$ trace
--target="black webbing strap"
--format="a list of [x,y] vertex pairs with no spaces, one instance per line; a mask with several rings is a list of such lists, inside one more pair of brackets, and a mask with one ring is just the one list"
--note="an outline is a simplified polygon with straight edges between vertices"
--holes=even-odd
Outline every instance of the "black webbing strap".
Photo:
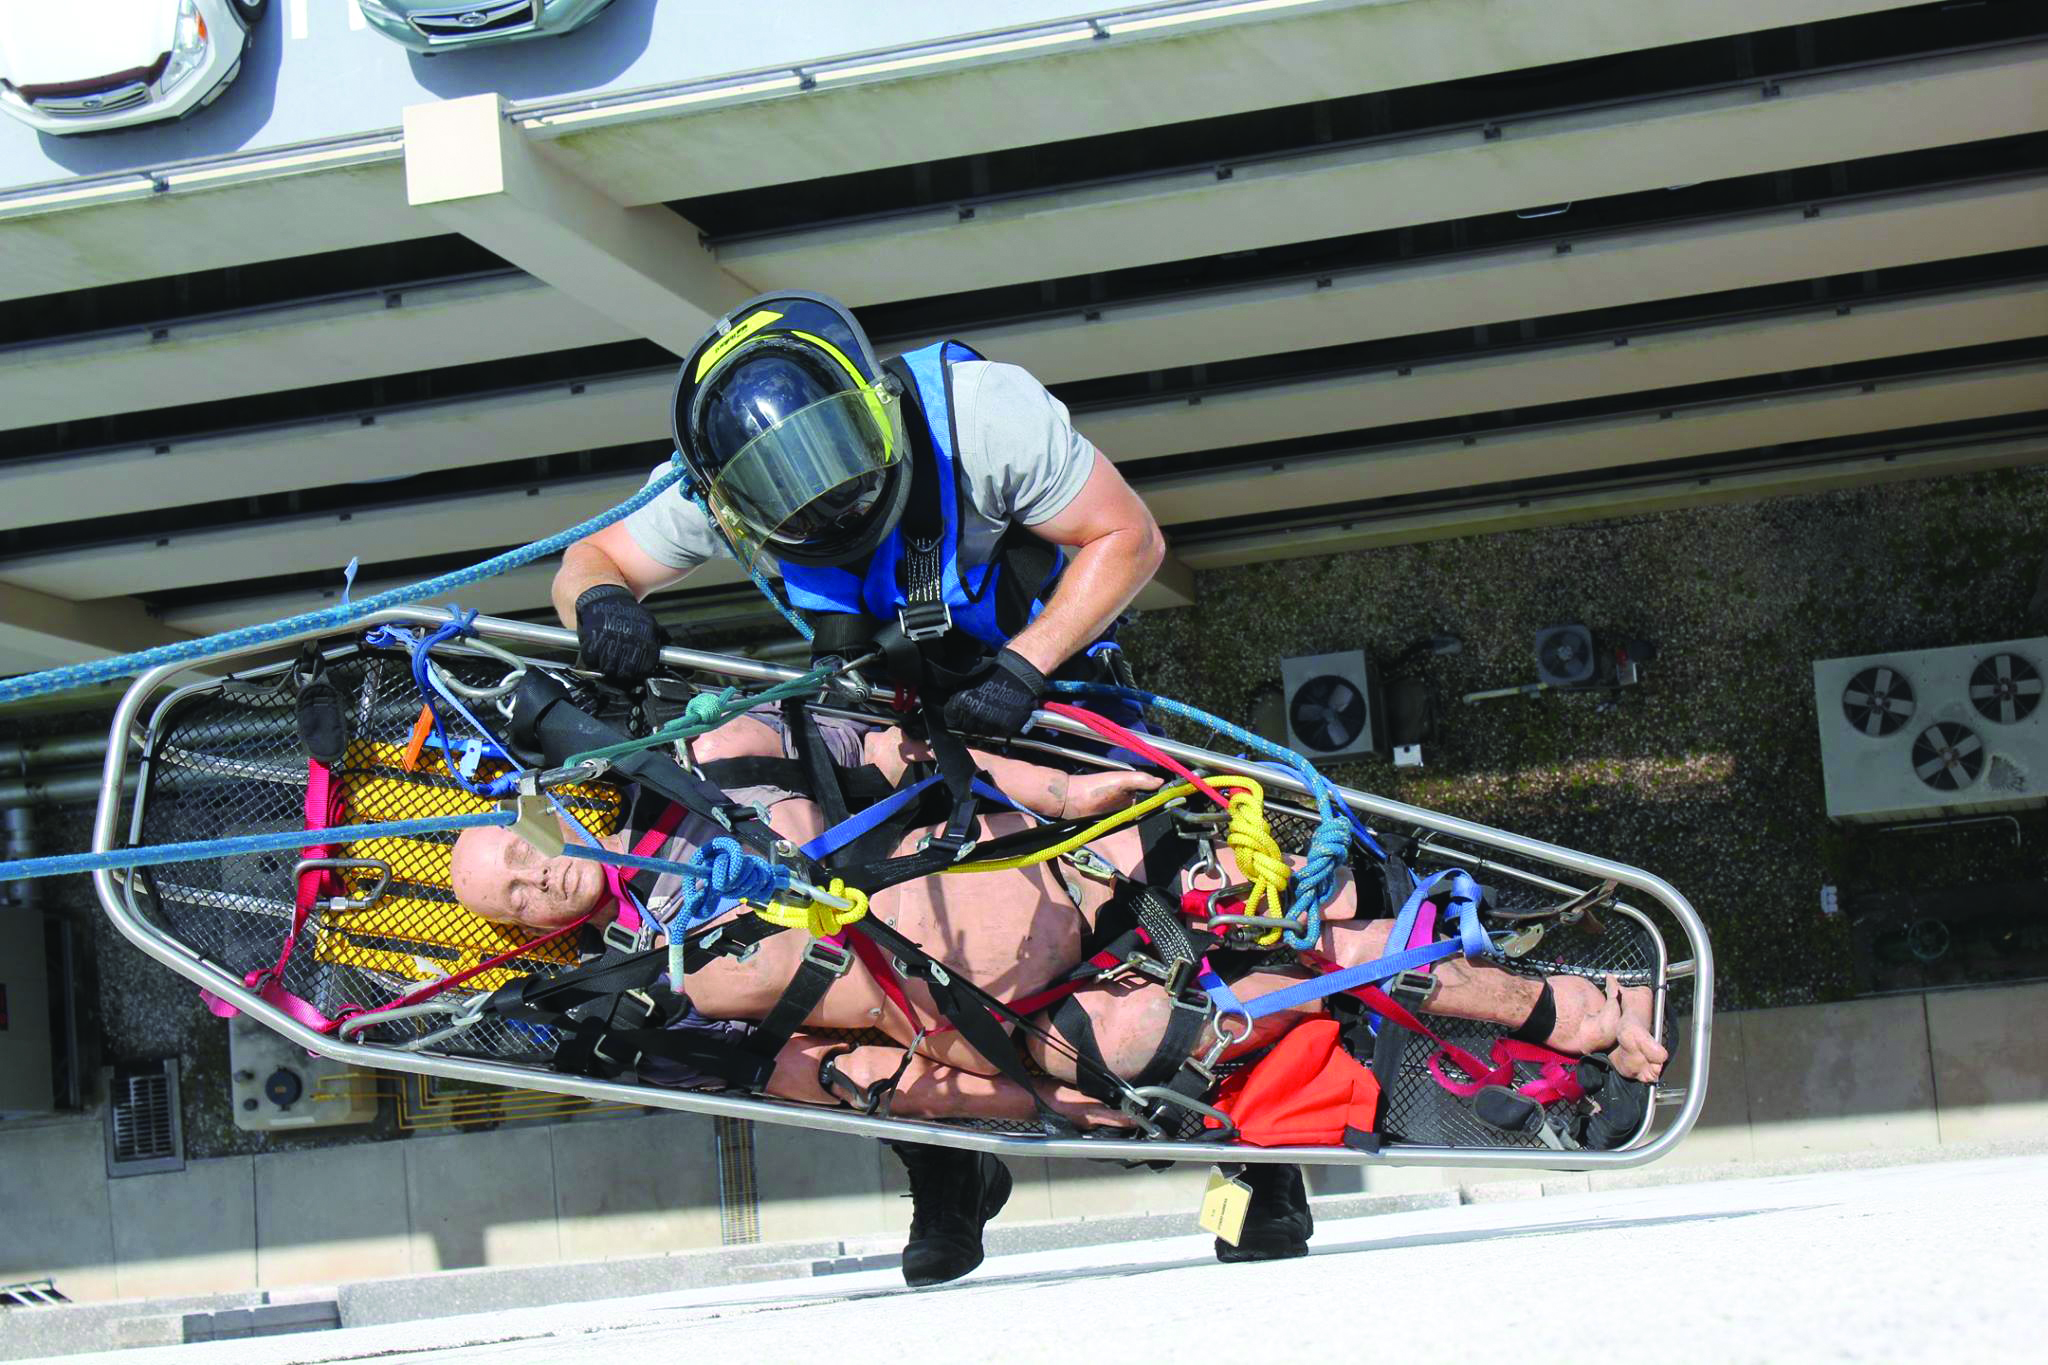
[[[1017,1025],[1024,1022],[1008,1006],[962,977],[954,975],[911,940],[872,914],[848,925],[849,932],[858,933],[897,959],[907,974],[925,982],[940,1013],[950,1022],[963,1040],[997,1070],[1031,1096],[1042,1128],[1052,1136],[1074,1136],[1079,1133],[1074,1124],[1051,1107],[1040,1094],[1038,1081],[1026,1071],[1016,1043],[995,1018],[998,1013]],[[1097,1063],[1094,1069],[1115,1084],[1117,1079]]]
[[1181,873],[1196,856],[1197,846],[1174,817],[1174,809],[1170,806],[1154,810],[1138,822],[1142,858],[1137,879],[1147,886],[1159,887],[1175,885]]
[[845,975],[854,958],[850,949],[826,939],[813,938],[807,945],[797,969],[777,1001],[754,1032],[740,1045],[772,1069],[775,1059],[818,1006],[831,986]]
[[836,826],[850,818],[852,813],[839,779],[837,765],[833,762],[814,715],[800,699],[792,698],[783,703],[785,726],[810,793],[819,806],[827,828]]

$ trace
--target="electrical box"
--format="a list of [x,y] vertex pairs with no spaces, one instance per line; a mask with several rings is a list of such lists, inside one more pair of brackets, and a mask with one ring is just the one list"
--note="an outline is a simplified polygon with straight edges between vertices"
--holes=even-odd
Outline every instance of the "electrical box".
[[55,1106],[44,922],[40,908],[0,903],[0,1119],[52,1113]]
[[2039,637],[1944,649],[1818,661],[1813,666],[1828,816],[1841,821],[1883,823],[2009,812],[2048,805],[2048,707],[2042,707],[2044,671],[2048,671],[2048,640]]
[[369,1077],[339,1061],[308,1054],[304,1048],[243,1015],[228,1020],[232,1106],[235,1125],[250,1132],[361,1124],[375,1120],[378,1101]]
[[1312,760],[1332,760],[1385,751],[1385,710],[1373,665],[1363,650],[1282,659],[1283,707],[1288,746]]

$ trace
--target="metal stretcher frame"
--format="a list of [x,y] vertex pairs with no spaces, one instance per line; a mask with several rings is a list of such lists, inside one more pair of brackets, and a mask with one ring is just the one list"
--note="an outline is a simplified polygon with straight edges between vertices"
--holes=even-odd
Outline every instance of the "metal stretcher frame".
[[[1488,1166],[1567,1170],[1619,1169],[1644,1165],[1669,1153],[1686,1137],[1704,1106],[1712,1027],[1713,958],[1704,925],[1687,899],[1661,878],[1638,868],[1348,788],[1338,789],[1363,817],[1432,831],[1424,847],[1556,892],[1580,890],[1499,861],[1497,856],[1520,857],[1632,889],[1667,913],[1684,935],[1690,955],[1673,962],[1657,936],[1661,973],[1654,990],[1660,1035],[1670,983],[1690,979],[1695,989],[1690,1025],[1691,1081],[1684,1089],[1662,1087],[1632,1145],[1606,1151],[1412,1145],[1390,1141],[1375,1153],[1340,1147],[1256,1147],[1182,1140],[1113,1141],[1021,1135],[890,1118],[748,1096],[675,1090],[582,1077],[507,1062],[397,1050],[385,1045],[346,1042],[306,1027],[148,920],[131,900],[126,873],[102,870],[93,874],[100,905],[122,934],[151,957],[314,1053],[359,1066],[828,1131],[1021,1156],[1356,1165]],[[93,837],[94,852],[114,851],[119,844],[124,785],[147,708],[179,674],[265,655],[314,639],[359,635],[381,624],[437,627],[452,618],[440,609],[404,607],[371,615],[344,632],[318,631],[159,667],[135,679],[113,716]],[[661,657],[669,667],[769,685],[799,676],[796,670],[747,659],[668,646]],[[1157,747],[1184,762],[1254,776],[1270,790],[1306,797],[1308,788],[1290,773],[1156,737]],[[573,656],[573,631],[481,616],[472,625],[485,640]],[[1036,729],[1093,738],[1080,723],[1040,711]],[[1678,1111],[1654,1138],[1646,1137],[1662,1107]],[[1648,924],[1640,910],[1617,904],[1626,917]]]

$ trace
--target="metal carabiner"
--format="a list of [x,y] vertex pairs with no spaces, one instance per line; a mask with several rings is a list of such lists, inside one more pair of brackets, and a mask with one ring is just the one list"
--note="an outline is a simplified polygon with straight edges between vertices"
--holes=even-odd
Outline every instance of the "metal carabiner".
[[[1223,1142],[1232,1141],[1238,1134],[1239,1130],[1234,1120],[1227,1114],[1211,1105],[1164,1086],[1134,1087],[1130,1093],[1133,1097],[1159,1104],[1174,1105],[1216,1121],[1220,1126],[1220,1131],[1204,1134],[1204,1140]],[[1162,1136],[1164,1131],[1140,1118],[1140,1123],[1148,1129],[1151,1136]]]
[[[1210,1026],[1216,1034],[1215,1040],[1199,1062],[1193,1063],[1205,1074],[1213,1074],[1214,1067],[1220,1062],[1224,1053],[1231,1047],[1248,1040],[1254,1031],[1255,1023],[1246,1011],[1239,1009],[1228,1009],[1219,1011]],[[1244,1031],[1233,1036],[1223,1029],[1223,1021],[1233,1016],[1244,1019]]]
[[381,859],[324,857],[303,859],[296,863],[293,870],[293,881],[296,886],[306,873],[319,869],[338,870],[356,869],[373,871],[377,879],[368,891],[355,896],[333,896],[315,907],[329,914],[367,910],[375,906],[384,896],[392,875],[391,864]]
[[[529,667],[527,661],[494,644],[479,638],[471,638],[464,641],[463,647],[493,657],[506,664],[510,671],[495,686],[475,687],[457,680],[445,669],[438,670],[442,683],[465,700],[478,703],[492,701],[507,697],[518,687]],[[434,666],[429,651],[428,666]]]

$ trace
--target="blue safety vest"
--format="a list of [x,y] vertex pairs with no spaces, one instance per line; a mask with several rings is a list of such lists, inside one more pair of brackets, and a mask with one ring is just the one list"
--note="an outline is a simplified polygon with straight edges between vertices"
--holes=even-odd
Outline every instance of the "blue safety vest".
[[[961,480],[951,408],[951,366],[960,361],[985,359],[963,343],[948,340],[903,355],[929,435],[932,462],[928,469],[917,453],[920,443],[912,433],[911,474],[915,480],[936,475],[942,526],[939,551],[943,602],[950,608],[953,626],[998,649],[1010,639],[996,619],[997,585],[1003,567],[1000,562],[965,562],[960,554]],[[864,614],[882,621],[894,621],[907,600],[903,586],[904,534],[900,524],[877,548],[862,574],[840,567],[810,567],[787,563],[781,567],[791,605],[803,611]],[[1065,561],[1062,553],[1029,604],[1027,621],[1038,616]]]

